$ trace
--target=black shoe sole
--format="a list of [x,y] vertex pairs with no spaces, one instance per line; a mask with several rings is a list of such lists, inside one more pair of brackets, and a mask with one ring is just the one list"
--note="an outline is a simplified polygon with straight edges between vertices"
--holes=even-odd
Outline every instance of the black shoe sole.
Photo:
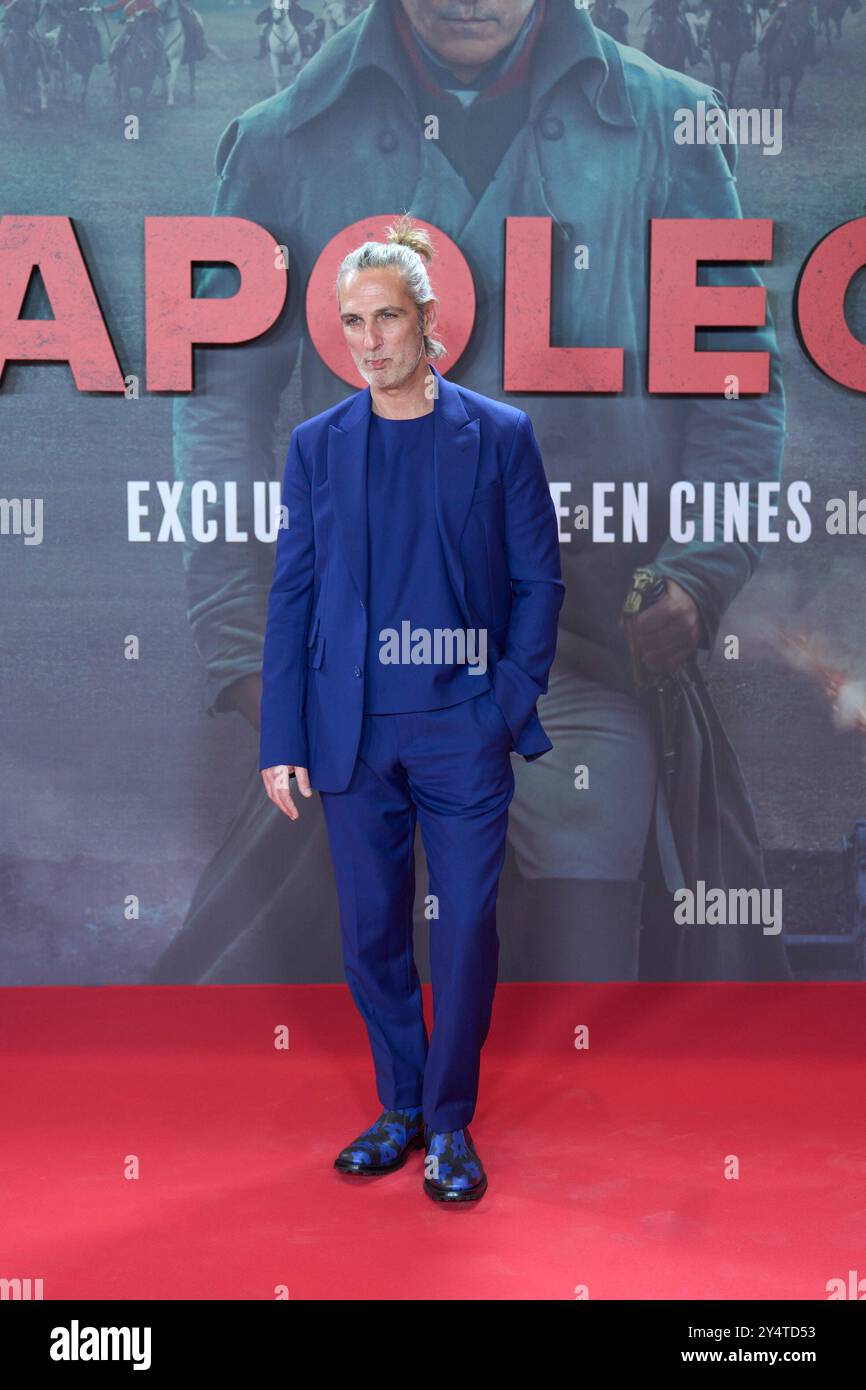
[[488,1182],[486,1174],[479,1183],[472,1188],[464,1189],[440,1189],[428,1179],[424,1178],[424,1189],[433,1201],[449,1204],[469,1202],[479,1200],[487,1190]]
[[333,1166],[337,1171],[355,1176],[378,1176],[398,1170],[403,1167],[411,1151],[424,1146],[423,1133],[410,1140],[400,1154],[391,1163],[383,1165],[355,1164],[348,1160],[341,1162],[339,1158],[335,1159]]

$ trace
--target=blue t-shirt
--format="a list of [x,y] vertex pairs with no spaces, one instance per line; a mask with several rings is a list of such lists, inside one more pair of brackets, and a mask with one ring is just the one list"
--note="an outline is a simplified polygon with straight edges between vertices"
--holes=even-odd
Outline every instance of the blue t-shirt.
[[371,413],[367,460],[369,572],[365,707],[367,713],[391,713],[440,708],[459,703],[492,687],[486,667],[486,634],[467,628],[447,572],[435,510],[434,450],[434,411],[412,419],[392,419]]

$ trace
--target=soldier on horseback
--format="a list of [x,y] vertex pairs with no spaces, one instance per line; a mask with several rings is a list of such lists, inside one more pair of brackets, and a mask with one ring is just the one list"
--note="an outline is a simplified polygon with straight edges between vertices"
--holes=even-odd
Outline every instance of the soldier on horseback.
[[[207,55],[207,44],[202,20],[194,9],[183,0],[177,0],[177,8],[183,29],[184,41],[183,64],[203,62]],[[161,9],[170,10],[170,5],[160,4]]]
[[[789,14],[794,12],[796,1],[791,5],[788,0],[771,0],[770,13],[762,36],[758,43],[758,57],[760,63],[766,64],[770,45],[774,37],[780,34]],[[820,62],[817,50],[818,22],[814,4],[809,0],[807,4],[798,7],[804,21],[803,36],[806,63],[811,66]]]
[[41,10],[41,0],[9,0],[5,7],[5,16],[7,20],[11,19],[14,24],[18,23],[27,27],[33,27],[39,17]]
[[[122,11],[124,26],[120,34],[114,39],[109,52],[109,64],[113,66],[119,61],[124,49],[131,39],[138,17],[144,15],[155,15],[162,21],[164,6],[155,0],[114,0],[111,4],[103,5],[103,13]],[[183,0],[178,0],[177,7],[184,33],[184,62],[199,62],[204,60],[207,50],[203,27],[200,18]]]
[[35,28],[42,11],[41,0],[9,0],[2,12],[4,22],[0,34],[0,70],[11,105],[20,110],[32,110],[30,102],[35,98],[44,110],[46,103],[46,87],[50,75],[45,44]]
[[[292,0],[279,0],[278,7],[287,9],[290,21],[298,36],[303,54],[307,58],[316,49],[316,27],[313,13]],[[273,22],[272,6],[268,5],[256,15],[256,24],[261,26],[257,59],[265,58],[268,51],[268,42]]]
[[616,5],[615,0],[594,0],[590,12],[594,25],[607,33],[616,41],[623,44],[628,44],[628,14]]
[[650,33],[655,25],[661,24],[680,31],[685,47],[685,56],[689,64],[694,67],[702,61],[704,56],[695,36],[693,29],[686,16],[685,0],[653,0],[649,8],[652,15]]
[[94,65],[103,63],[105,59],[102,46],[102,37],[92,16],[99,11],[99,6],[83,7],[80,0],[45,0],[42,10],[42,15],[56,16],[58,21],[57,28],[46,31],[45,39],[50,42],[52,38],[61,45],[67,42],[71,35],[78,43],[82,56]]
[[738,32],[744,53],[750,51],[755,47],[754,39],[753,14],[750,0],[710,0],[711,10],[706,31],[707,39],[710,44],[720,28],[733,26]]
[[33,30],[35,36],[35,26],[41,14],[41,0],[9,0],[5,7],[4,15],[7,27],[10,31],[15,28],[22,32]]
[[109,67],[115,67],[120,59],[125,48],[131,40],[135,22],[139,14],[151,13],[155,14],[159,13],[155,0],[113,0],[112,4],[102,5],[102,14],[121,12],[122,29],[111,43],[108,56]]
[[644,47],[645,51],[659,63],[681,67],[681,71],[685,71],[685,62],[693,68],[703,61],[703,51],[698,41],[694,15],[690,14],[684,0],[653,0],[648,12],[652,15]]

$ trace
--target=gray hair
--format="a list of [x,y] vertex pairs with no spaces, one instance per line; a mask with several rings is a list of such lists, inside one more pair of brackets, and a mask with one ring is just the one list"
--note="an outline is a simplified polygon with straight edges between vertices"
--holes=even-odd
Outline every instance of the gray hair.
[[396,268],[401,272],[406,289],[416,306],[419,329],[423,337],[424,353],[428,359],[439,359],[447,350],[442,342],[428,335],[424,330],[424,317],[423,306],[434,297],[424,260],[431,261],[435,252],[431,238],[425,230],[415,225],[410,215],[404,212],[396,225],[386,228],[386,242],[368,241],[346,255],[340,265],[335,286],[338,303],[341,283],[346,274],[369,269]]

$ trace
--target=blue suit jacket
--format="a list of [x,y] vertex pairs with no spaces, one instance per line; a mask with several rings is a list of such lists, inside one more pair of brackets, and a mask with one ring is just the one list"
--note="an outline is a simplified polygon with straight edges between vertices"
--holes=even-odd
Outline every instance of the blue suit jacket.
[[[313,787],[331,793],[347,789],[359,747],[364,705],[364,667],[367,644],[367,547],[366,451],[372,396],[368,387],[293,429],[281,493],[289,524],[279,530],[265,632],[259,768],[294,764],[308,767]],[[446,564],[467,627],[487,630],[487,657],[495,698],[511,730],[514,750],[530,761],[552,748],[535,710],[555,654],[559,610],[563,600],[557,520],[534,431],[526,412],[447,381],[433,365],[439,392],[434,404],[435,506]]]

